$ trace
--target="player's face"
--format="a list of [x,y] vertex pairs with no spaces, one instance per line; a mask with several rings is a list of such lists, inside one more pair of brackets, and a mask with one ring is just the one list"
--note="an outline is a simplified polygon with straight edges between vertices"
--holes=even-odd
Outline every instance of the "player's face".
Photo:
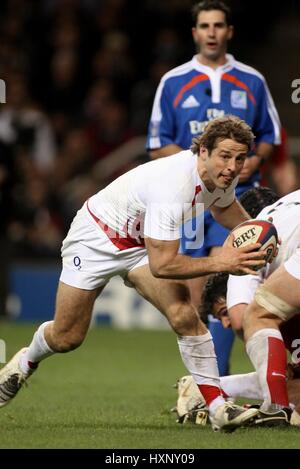
[[240,143],[230,139],[226,139],[218,142],[216,147],[208,155],[208,151],[203,147],[200,148],[200,156],[204,164],[206,171],[202,178],[204,183],[209,190],[214,190],[216,187],[224,190],[228,188],[235,178],[240,174],[247,156],[247,152],[248,150],[247,145]]
[[233,36],[233,27],[228,25],[227,26],[225,14],[219,10],[212,10],[210,11],[203,11],[199,13],[196,26],[192,30],[194,41],[198,48],[203,58],[214,61],[218,59],[226,54],[228,40]]
[[214,302],[213,306],[212,310],[213,309],[212,313],[215,317],[221,321],[224,328],[231,328],[231,324],[227,309],[226,303],[226,299],[222,297],[220,298]]

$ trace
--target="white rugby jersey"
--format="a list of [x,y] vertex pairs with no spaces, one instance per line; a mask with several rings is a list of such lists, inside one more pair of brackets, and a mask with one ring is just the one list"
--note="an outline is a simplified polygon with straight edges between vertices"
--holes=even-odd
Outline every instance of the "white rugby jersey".
[[258,276],[248,275],[240,277],[231,275],[229,276],[227,294],[227,307],[230,308],[237,304],[244,303],[249,304],[252,300],[257,286],[261,283],[286,261],[287,261],[300,245],[300,189],[283,197],[273,204],[264,208],[256,218],[267,220],[271,217],[281,239],[282,243],[279,248],[279,253],[275,260],[260,271]]
[[199,204],[203,204],[203,209],[207,209],[213,205],[220,207],[227,207],[235,200],[235,188],[239,178],[235,178],[231,185],[225,190],[216,188],[213,192],[209,192],[200,178],[197,169],[197,161],[198,157],[189,150],[185,150],[167,158],[160,159],[143,164],[122,175],[87,201],[87,210],[94,221],[103,229],[114,244],[121,249],[126,249],[134,247],[144,247],[144,235],[159,240],[172,240],[180,238],[180,228],[183,222],[191,218],[194,213],[194,207]]

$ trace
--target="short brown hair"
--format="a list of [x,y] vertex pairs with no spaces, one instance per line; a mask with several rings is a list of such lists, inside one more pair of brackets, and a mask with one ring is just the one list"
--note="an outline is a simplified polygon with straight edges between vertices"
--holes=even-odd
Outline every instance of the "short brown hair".
[[220,140],[231,139],[239,143],[247,145],[249,151],[252,147],[255,138],[249,125],[243,120],[235,116],[227,115],[228,116],[220,117],[208,122],[203,133],[192,140],[191,151],[197,155],[199,152],[200,146],[204,146],[210,154],[217,145]]
[[223,1],[217,0],[205,0],[201,2],[196,4],[192,7],[191,13],[192,11],[192,16],[193,24],[196,25],[197,23],[199,13],[203,11],[219,10],[223,12],[225,16],[226,24],[231,26],[232,22],[231,15],[231,11],[229,7]]

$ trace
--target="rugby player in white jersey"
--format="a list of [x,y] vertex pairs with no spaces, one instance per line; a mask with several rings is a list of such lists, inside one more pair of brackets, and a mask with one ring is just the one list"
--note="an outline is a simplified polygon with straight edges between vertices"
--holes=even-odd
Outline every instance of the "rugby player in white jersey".
[[[245,276],[239,283],[236,277],[231,276],[227,290],[228,274],[223,273],[210,276],[204,287],[203,293],[202,312],[203,316],[208,313],[213,315],[222,322],[224,328],[234,328],[241,335],[243,334],[242,325],[242,317],[248,304],[252,301],[257,283],[255,277]],[[300,348],[299,334],[300,330],[300,315],[298,314],[281,324],[279,329],[282,336],[285,347],[291,354],[291,361],[288,365],[286,374],[287,380],[287,388],[289,407],[284,408],[263,410],[263,406],[260,406],[259,415],[255,422],[256,425],[272,426],[290,424],[300,426],[300,360],[299,356]],[[264,397],[257,372],[246,373],[219,377],[223,396],[230,399],[243,398],[264,401]],[[178,391],[179,395],[177,407],[180,422],[195,421],[199,410],[204,413],[203,401],[199,395],[198,390],[189,377],[182,377],[179,381]],[[259,187],[253,191],[264,189]]]
[[119,275],[164,314],[178,337],[178,343],[183,362],[193,376],[207,403],[213,428],[231,430],[252,420],[258,414],[256,409],[247,410],[225,402],[221,394],[216,359],[211,336],[191,303],[186,279],[221,271],[236,273],[254,274],[254,266],[265,266],[265,252],[256,252],[260,245],[255,244],[242,249],[234,249],[230,243],[222,248],[218,256],[207,258],[193,258],[178,254],[181,221],[192,216],[194,208],[201,204],[205,209],[209,208],[218,222],[230,229],[250,218],[235,198],[235,188],[247,154],[253,143],[253,135],[249,126],[238,118],[227,116],[210,122],[202,135],[194,140],[191,149],[166,158],[144,164],[126,173],[89,199],[77,213],[62,247],[62,258],[63,266],[58,288],[54,320],[42,324],[37,330],[29,347],[19,351],[0,372],[0,406],[7,404],[16,394],[23,383],[37,367],[39,362],[53,354],[67,352],[80,346],[87,333],[95,300],[112,276]]
[[[281,239],[279,253],[274,262],[261,269],[258,276],[249,275],[241,277],[229,275],[228,284],[224,274],[211,277],[203,292],[203,302],[205,309],[214,311],[216,317],[222,321],[224,327],[232,327],[240,334],[246,336],[248,354],[258,372],[248,374],[221,378],[221,387],[229,397],[245,397],[264,400],[260,410],[261,420],[271,424],[288,423],[291,415],[290,402],[295,408],[291,420],[295,425],[300,426],[300,382],[299,378],[300,374],[299,346],[300,340],[300,297],[299,293],[300,281],[299,249],[300,243],[300,189],[277,200],[268,188],[257,188],[250,190],[241,197],[240,201],[249,214],[257,213],[259,205],[265,206],[264,201],[273,197],[275,202],[267,206],[256,217],[260,219],[267,219],[271,216]],[[293,366],[286,369],[286,348],[291,354]],[[286,384],[286,375],[290,378]],[[273,294],[269,295],[270,290]]]
[[[260,187],[252,189],[243,194],[240,201],[244,208],[253,218],[266,219],[273,215],[273,221],[281,237],[282,248],[279,255],[273,264],[261,269],[258,276],[249,275],[241,277],[230,275],[223,273],[210,276],[203,289],[201,315],[203,319],[212,312],[216,318],[222,322],[224,328],[232,327],[237,333],[243,337],[243,318],[248,305],[252,302],[257,288],[281,265],[286,265],[290,270],[289,258],[294,263],[294,256],[298,249],[300,237],[300,189],[280,199],[273,191],[267,188]],[[264,349],[260,351],[261,361],[272,353],[272,362],[283,369],[278,372],[268,365],[259,376],[257,372],[220,377],[220,382],[223,395],[230,398],[243,398],[263,400],[258,417],[254,424],[270,426],[291,424],[300,427],[300,314],[296,313],[288,320],[280,322],[279,329],[271,328],[269,332],[270,339],[264,343]],[[205,409],[201,398],[195,385],[190,376],[186,376],[179,379],[177,410],[180,422],[192,421],[198,423],[205,424]],[[280,348],[278,353],[277,346],[282,346],[282,340],[285,347],[291,354],[291,360],[285,373],[282,366],[283,357]],[[281,402],[282,394],[276,390],[276,385],[282,385],[282,375],[286,374],[286,381],[288,404]],[[277,340],[273,341],[274,333]]]
[[[262,410],[270,412],[288,408],[289,404],[286,382],[286,354],[284,341],[280,329],[296,315],[300,314],[300,189],[282,198],[271,206],[267,207],[259,214],[259,218],[266,218],[271,216],[282,241],[277,258],[262,271],[261,275],[251,281],[251,287],[246,283],[245,288],[254,291],[254,298],[243,312],[243,328],[247,352],[257,372],[264,399]],[[234,280],[236,285],[230,288],[231,294],[234,299],[228,299],[231,308],[238,301],[237,283],[239,292],[245,297],[246,291],[242,292],[242,283]],[[300,339],[300,330],[295,330],[294,339]]]

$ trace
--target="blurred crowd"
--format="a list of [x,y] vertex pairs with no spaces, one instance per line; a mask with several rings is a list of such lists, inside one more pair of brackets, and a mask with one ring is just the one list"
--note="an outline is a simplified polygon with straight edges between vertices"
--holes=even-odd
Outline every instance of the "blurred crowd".
[[[88,197],[131,166],[148,160],[144,148],[144,139],[156,87],[162,74],[181,61],[186,53],[174,29],[160,26],[156,18],[158,8],[155,1],[137,2],[122,0],[92,1],[65,0],[39,1],[10,0],[1,3],[2,11],[0,26],[0,76],[6,82],[6,104],[0,104],[0,174],[2,229],[11,242],[14,256],[24,258],[57,258],[61,242],[76,211]],[[190,2],[172,0],[168,2],[176,26],[182,12],[188,15]],[[145,32],[150,29],[152,33],[150,38]],[[156,21],[156,28],[149,26]],[[163,7],[160,16],[163,21]]]
[[[0,77],[6,82],[6,104],[0,104],[0,194],[2,251],[12,250],[14,258],[57,258],[62,240],[76,211],[88,197],[123,172],[140,163],[148,160],[144,145],[154,94],[161,76],[171,68],[190,59],[194,52],[190,31],[190,7],[194,2],[187,0],[39,0],[10,0],[1,2],[0,37]],[[293,190],[300,180],[293,162],[284,163],[287,169],[282,173],[282,153],[278,158],[279,163],[274,169],[273,178],[281,193]]]

